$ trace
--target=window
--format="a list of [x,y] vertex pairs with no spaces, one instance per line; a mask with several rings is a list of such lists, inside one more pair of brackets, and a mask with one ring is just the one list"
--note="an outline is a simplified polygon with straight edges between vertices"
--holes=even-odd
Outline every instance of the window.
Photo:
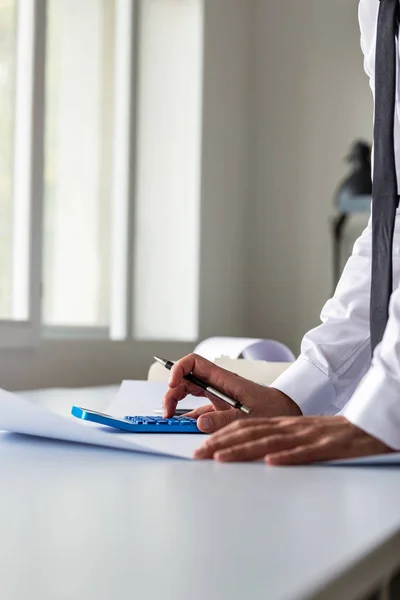
[[23,2],[1,2],[0,6],[3,40],[2,53],[0,60],[3,74],[4,95],[1,101],[5,104],[0,119],[5,130],[2,138],[0,210],[5,215],[0,226],[6,230],[0,241],[1,312],[0,317],[0,344],[9,346],[30,345],[38,341],[40,324],[41,266],[42,189],[43,125],[44,103],[43,99],[44,77],[43,61],[44,57],[44,22],[45,16],[43,0],[27,0]]
[[12,319],[12,305],[13,283],[12,271],[13,253],[13,206],[12,202],[13,188],[13,166],[14,130],[15,80],[16,42],[16,0],[0,0],[0,319]]
[[[198,277],[202,40],[202,0],[0,0],[0,345],[24,345],[36,343],[40,336],[189,340],[197,338],[198,314]],[[182,294],[165,267],[165,256],[176,263],[174,269]]]
[[43,321],[46,325],[108,327],[110,318],[110,275],[112,144],[114,93],[115,1],[109,0],[47,0],[46,108],[44,265],[43,270],[44,293],[43,302]]

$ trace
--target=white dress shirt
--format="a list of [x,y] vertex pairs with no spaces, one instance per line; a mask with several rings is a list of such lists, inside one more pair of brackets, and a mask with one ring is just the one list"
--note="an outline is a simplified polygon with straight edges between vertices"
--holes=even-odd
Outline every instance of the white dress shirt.
[[[340,413],[355,425],[384,442],[393,449],[400,450],[400,221],[400,209],[396,215],[393,254],[393,290],[389,310],[389,319],[382,342],[377,347],[371,362],[369,319],[371,252],[372,245],[371,222],[355,244],[352,255],[347,263],[334,295],[324,306],[321,316],[322,324],[304,336],[300,358],[271,385],[295,400],[305,415],[332,414]],[[361,44],[365,59],[365,69],[370,79],[371,87],[374,93],[375,49],[379,0],[360,0],[359,13],[361,32]],[[398,76],[397,81],[395,125],[394,129],[397,178],[400,184],[400,90]],[[400,54],[398,50],[398,73],[400,62]]]

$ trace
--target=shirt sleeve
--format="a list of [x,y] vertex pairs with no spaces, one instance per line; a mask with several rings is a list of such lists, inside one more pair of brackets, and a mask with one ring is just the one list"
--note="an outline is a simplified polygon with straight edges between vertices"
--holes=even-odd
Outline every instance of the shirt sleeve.
[[379,9],[379,2],[368,0],[359,0],[358,16],[360,27],[360,41],[361,47],[364,57],[364,70],[369,79],[373,94],[375,89],[374,77],[375,69],[375,55],[376,31]]
[[352,255],[346,265],[334,295],[325,305],[321,314],[322,324],[305,335],[303,339],[300,358],[271,385],[280,390],[294,400],[305,415],[334,414],[341,410],[350,398],[371,364],[369,326],[370,275],[371,267],[371,219],[367,227],[355,244]]
[[382,342],[377,347],[374,353],[373,364],[366,377],[356,391],[350,401],[340,413],[351,422],[380,440],[393,449],[400,450],[400,287],[392,295],[389,310],[389,319]]
[[322,312],[322,324],[307,334],[303,340],[301,354],[298,360],[273,383],[272,387],[279,389],[294,400],[305,415],[328,414],[341,414],[354,424],[396,450],[400,450],[400,236],[400,213],[399,208],[396,215],[393,250],[393,271],[394,291],[391,297],[388,322],[382,342],[375,349],[372,365],[370,357],[369,314],[371,256],[371,222],[356,243],[353,253],[346,266],[334,296],[325,306]]

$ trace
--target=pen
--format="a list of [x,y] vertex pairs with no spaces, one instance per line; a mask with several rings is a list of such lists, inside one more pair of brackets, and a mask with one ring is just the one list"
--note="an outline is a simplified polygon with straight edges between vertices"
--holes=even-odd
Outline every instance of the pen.
[[[220,400],[241,411],[247,415],[249,415],[252,410],[241,404],[241,402],[231,397],[216,389],[211,386],[205,381],[198,378],[191,373],[183,377],[184,379],[196,385],[210,394],[214,396]],[[166,369],[171,370],[175,363],[155,356],[153,358],[160,364],[164,366]]]

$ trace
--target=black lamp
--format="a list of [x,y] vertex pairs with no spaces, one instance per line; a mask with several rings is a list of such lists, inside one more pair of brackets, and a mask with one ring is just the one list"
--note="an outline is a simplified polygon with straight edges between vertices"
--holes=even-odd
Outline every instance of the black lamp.
[[371,168],[371,145],[363,141],[359,140],[354,142],[346,159],[351,166],[351,170],[348,176],[341,181],[335,195],[335,205],[338,212],[334,218],[332,225],[333,235],[334,285],[336,286],[341,274],[340,263],[340,251],[344,227],[350,215],[357,213],[367,213],[370,209],[372,191]]

